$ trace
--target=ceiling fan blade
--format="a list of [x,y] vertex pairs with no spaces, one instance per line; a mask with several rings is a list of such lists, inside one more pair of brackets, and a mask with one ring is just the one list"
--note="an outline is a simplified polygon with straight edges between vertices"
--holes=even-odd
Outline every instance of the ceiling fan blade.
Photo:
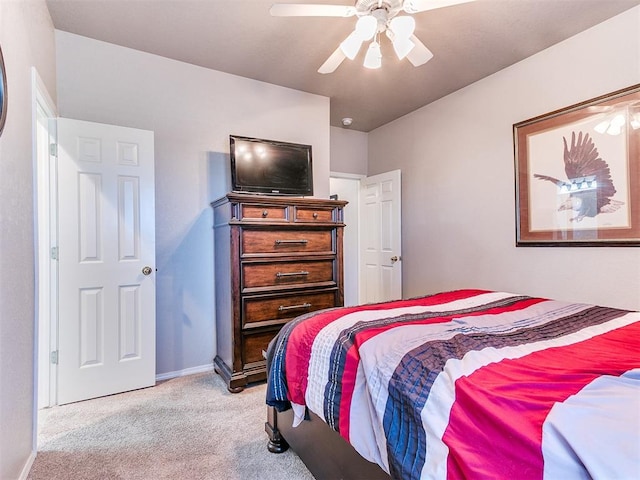
[[318,70],[318,73],[325,74],[334,72],[343,61],[346,57],[341,48],[339,46],[329,57]]
[[406,12],[411,14],[426,11],[450,6],[474,1],[476,0],[404,0],[403,8]]
[[270,10],[270,14],[273,16],[314,16],[337,17],[350,17],[356,14],[356,9],[352,6],[333,5],[313,4],[273,4]]
[[411,42],[413,42],[415,46],[411,50],[405,57],[416,67],[424,64],[430,60],[434,56],[432,52],[413,34],[410,38]]

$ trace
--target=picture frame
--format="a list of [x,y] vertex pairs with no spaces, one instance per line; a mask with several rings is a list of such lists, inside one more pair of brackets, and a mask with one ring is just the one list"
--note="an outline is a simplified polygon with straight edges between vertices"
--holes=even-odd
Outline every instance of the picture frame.
[[640,83],[593,99],[514,124],[513,129],[516,191],[516,246],[640,246]]

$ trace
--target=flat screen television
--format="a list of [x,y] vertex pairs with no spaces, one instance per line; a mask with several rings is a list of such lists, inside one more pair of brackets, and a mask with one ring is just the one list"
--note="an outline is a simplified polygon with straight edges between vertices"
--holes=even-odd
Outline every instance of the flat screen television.
[[313,196],[312,156],[312,147],[307,145],[233,135],[230,135],[230,151],[232,186],[233,191],[278,195],[307,196]]

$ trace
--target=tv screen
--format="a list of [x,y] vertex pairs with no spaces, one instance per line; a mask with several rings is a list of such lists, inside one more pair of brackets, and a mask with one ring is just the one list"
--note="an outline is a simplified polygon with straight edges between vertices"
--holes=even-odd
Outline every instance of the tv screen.
[[230,135],[230,152],[232,183],[232,187],[234,191],[281,195],[288,195],[309,196],[313,195],[312,160],[312,147],[308,145]]

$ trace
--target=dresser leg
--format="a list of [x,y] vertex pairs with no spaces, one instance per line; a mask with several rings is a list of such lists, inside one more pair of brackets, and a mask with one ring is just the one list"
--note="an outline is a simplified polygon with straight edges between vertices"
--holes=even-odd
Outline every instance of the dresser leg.
[[229,367],[220,357],[216,356],[214,360],[214,371],[221,376],[227,385],[227,388],[230,393],[237,393],[242,392],[248,383],[247,376],[242,372],[233,373]]

